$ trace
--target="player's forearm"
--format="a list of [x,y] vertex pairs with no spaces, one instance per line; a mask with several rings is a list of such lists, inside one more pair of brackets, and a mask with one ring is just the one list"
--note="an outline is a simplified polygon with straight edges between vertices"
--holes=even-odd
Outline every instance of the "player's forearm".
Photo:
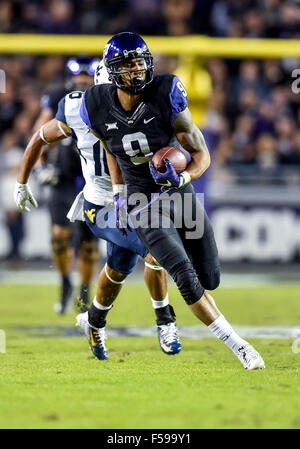
[[40,137],[37,131],[32,137],[28,145],[27,146],[20,165],[17,180],[20,184],[26,184],[33,168],[35,164],[39,158],[41,154],[44,143]]
[[110,174],[111,182],[112,180],[112,185],[117,185],[124,184],[123,176],[117,161],[114,155],[105,147],[106,150],[107,162]]
[[192,128],[189,132],[180,133],[176,136],[178,140],[185,149],[190,153],[191,157],[191,161],[186,170],[190,175],[192,180],[199,178],[202,174],[206,171],[210,164],[210,155],[206,145],[205,140],[200,130],[194,124]]
[[186,170],[189,174],[192,180],[196,179],[202,175],[210,165],[210,156],[203,136],[201,132],[194,122],[193,122],[191,114],[188,108],[177,115],[173,124],[174,131],[177,138],[180,143],[191,155],[191,161]]
[[26,184],[33,168],[40,156],[43,148],[45,144],[54,143],[58,141],[67,137],[71,132],[67,125],[59,124],[57,120],[53,119],[45,124],[42,129],[34,133],[27,146],[20,165],[17,181],[22,184]]

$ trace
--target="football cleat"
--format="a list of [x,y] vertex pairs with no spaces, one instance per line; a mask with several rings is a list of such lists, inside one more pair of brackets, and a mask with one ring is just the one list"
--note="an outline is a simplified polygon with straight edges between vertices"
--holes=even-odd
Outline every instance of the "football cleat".
[[76,319],[79,327],[81,327],[88,339],[90,347],[95,357],[101,360],[108,360],[108,354],[107,349],[105,345],[106,336],[105,327],[101,328],[96,328],[90,325],[88,321],[88,312],[84,312],[86,313],[81,313],[77,315]]
[[249,344],[247,344],[244,346],[239,347],[237,352],[236,354],[238,358],[241,362],[246,370],[263,369],[265,368],[265,364],[262,358],[259,353],[255,350],[253,346]]
[[180,352],[182,348],[178,334],[177,327],[175,321],[164,325],[157,326],[157,330],[160,346],[163,352],[170,355],[176,354]]

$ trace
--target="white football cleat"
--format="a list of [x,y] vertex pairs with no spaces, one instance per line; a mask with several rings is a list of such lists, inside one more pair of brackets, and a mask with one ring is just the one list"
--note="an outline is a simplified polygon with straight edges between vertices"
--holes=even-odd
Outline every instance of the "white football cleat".
[[265,368],[265,364],[262,358],[259,353],[255,350],[253,346],[248,343],[247,345],[241,346],[238,350],[236,354],[238,358],[241,362],[246,370],[263,369]]
[[77,321],[77,325],[83,329],[85,335],[88,339],[90,347],[95,357],[96,357],[100,360],[108,360],[108,354],[107,349],[105,345],[106,335],[105,327],[101,328],[95,328],[89,324],[88,319],[88,312],[84,312],[77,315],[76,319]]

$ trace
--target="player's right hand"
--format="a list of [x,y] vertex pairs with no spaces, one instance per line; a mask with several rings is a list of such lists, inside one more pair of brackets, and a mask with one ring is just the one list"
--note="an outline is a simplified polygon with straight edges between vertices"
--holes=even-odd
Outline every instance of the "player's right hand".
[[166,171],[162,173],[157,170],[154,166],[153,162],[151,160],[149,163],[149,167],[151,175],[153,178],[156,184],[168,187],[181,187],[180,182],[180,178],[178,174],[176,172],[172,164],[169,160],[170,159],[165,158],[164,161],[166,169]]
[[128,207],[127,200],[119,193],[118,193],[114,195],[115,213],[116,226],[122,235],[127,235],[127,231],[132,231],[128,221]]
[[34,197],[28,184],[21,184],[17,182],[16,182],[14,190],[14,199],[17,206],[20,211],[26,212],[30,212],[31,209],[26,205],[27,201],[33,206],[36,208],[38,207],[38,204]]

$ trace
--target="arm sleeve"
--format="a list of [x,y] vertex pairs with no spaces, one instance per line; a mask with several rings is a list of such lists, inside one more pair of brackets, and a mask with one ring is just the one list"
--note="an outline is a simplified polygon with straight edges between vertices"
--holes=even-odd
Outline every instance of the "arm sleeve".
[[55,118],[59,121],[63,122],[63,123],[67,124],[65,113],[65,97],[64,97],[59,101],[58,106],[57,112]]
[[178,113],[179,113],[183,111],[187,108],[188,104],[187,94],[185,89],[179,78],[176,76],[174,76],[169,96],[171,109],[171,125],[172,125]]

